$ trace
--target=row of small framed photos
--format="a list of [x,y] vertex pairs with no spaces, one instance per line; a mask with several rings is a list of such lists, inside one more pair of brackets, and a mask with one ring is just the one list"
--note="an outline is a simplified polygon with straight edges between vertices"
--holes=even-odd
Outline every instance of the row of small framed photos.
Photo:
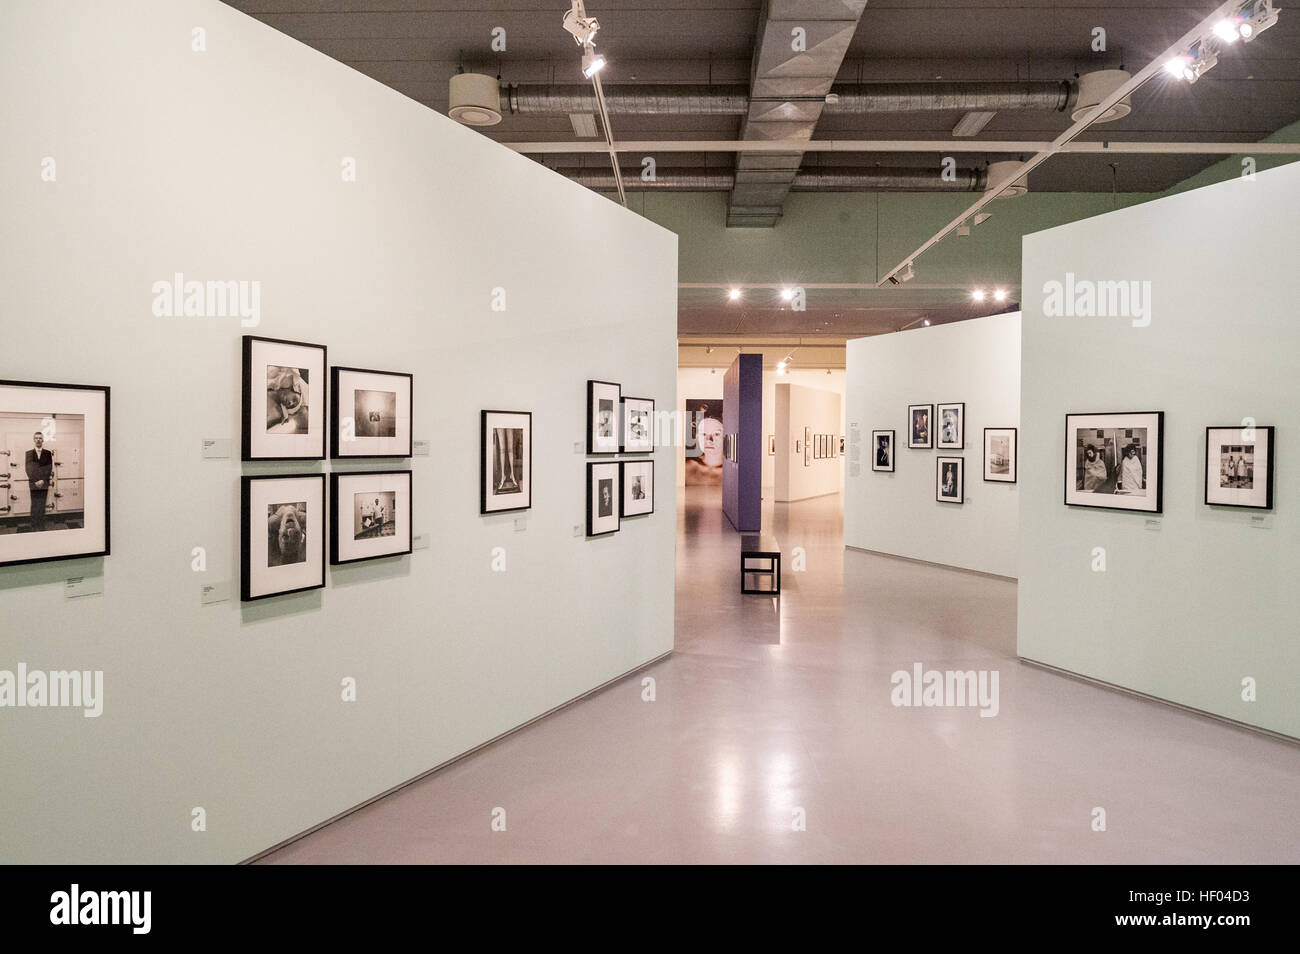
[[[1014,427],[984,428],[984,457],[983,480],[990,482],[1013,483],[1017,482],[1018,456],[1018,429]],[[872,470],[876,472],[895,472],[895,430],[872,430]],[[955,468],[956,483],[960,487],[964,482],[964,462]],[[955,501],[949,495],[939,498],[944,502],[962,502],[963,497]],[[958,457],[939,457],[938,461],[964,461]],[[939,484],[943,484],[942,468],[939,474]]]
[[250,601],[318,588],[325,586],[326,533],[321,532],[328,516],[329,565],[340,565],[412,553],[412,487],[411,470],[333,473],[329,474],[329,499],[334,503],[326,514],[326,474],[303,474],[243,476],[241,480],[241,600]]
[[592,380],[587,381],[587,455],[630,454],[648,454],[654,451],[654,403],[653,399],[622,396],[621,384]]
[[[241,450],[243,461],[296,460],[322,460],[326,457],[325,380],[327,365],[327,346],[250,335],[243,337]],[[407,373],[334,366],[329,369],[329,454],[332,459],[361,458],[406,458],[412,455],[413,376]]]
[[[964,449],[964,401],[950,403],[908,405],[908,447],[914,449]],[[934,424],[936,417],[939,423],[938,441],[935,440]]]
[[[1064,503],[1069,506],[1161,513],[1163,509],[1163,411],[1067,414],[1064,453]],[[1209,506],[1272,510],[1276,453],[1274,426],[1250,424],[1206,427],[1204,467],[1204,503]],[[984,481],[1016,483],[1018,464],[1018,430],[1014,428],[984,428]],[[952,503],[964,503],[964,458],[940,456],[936,460],[936,500]],[[872,431],[872,470],[892,473],[895,463],[895,433],[891,430]]]

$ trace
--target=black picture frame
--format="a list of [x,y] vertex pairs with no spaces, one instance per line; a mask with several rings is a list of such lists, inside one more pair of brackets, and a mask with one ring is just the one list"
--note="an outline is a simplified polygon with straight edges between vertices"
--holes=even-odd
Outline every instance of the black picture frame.
[[322,508],[328,512],[330,503],[326,485],[326,475],[322,473],[293,473],[287,474],[241,475],[241,602],[251,602],[324,588],[326,577],[327,550],[325,540],[329,522],[322,517],[317,522],[317,542],[311,545],[318,550],[321,568],[319,581],[308,585],[252,595],[252,583],[251,498],[253,485],[260,481],[288,480],[319,481]]
[[[1239,425],[1206,426],[1204,500],[1206,506],[1240,509],[1269,510],[1274,509],[1274,490],[1276,455],[1275,427],[1271,425],[1251,425],[1255,433],[1263,432],[1267,434],[1267,445],[1268,449],[1265,480],[1265,502],[1261,505],[1256,504],[1230,503],[1210,499],[1211,449],[1211,434],[1217,431],[1242,432],[1247,429]],[[1245,443],[1244,436],[1241,440],[1233,443]]]
[[[939,426],[931,428],[935,441],[935,448],[942,450],[964,450],[965,420],[965,402],[945,402],[935,404],[932,420]],[[954,442],[943,441],[942,417],[944,410],[957,409],[959,430],[958,439]]]
[[[329,366],[326,345],[251,335],[243,335],[242,340],[241,385],[241,460],[245,462],[260,461],[323,461],[326,457],[326,432],[329,428],[327,395],[322,396],[321,405],[323,409],[319,439],[319,453],[262,455],[253,453],[253,399],[252,365],[254,348],[257,343],[314,349],[320,352],[319,386],[328,390],[326,382]],[[315,397],[309,394],[309,405],[315,402]]]
[[[964,456],[955,456],[941,455],[936,457],[936,501],[941,503],[956,504],[964,504]],[[957,491],[957,497],[947,497],[942,494],[942,477],[945,464],[953,464],[956,463]]]
[[[621,461],[593,461],[587,462],[586,499],[586,537],[591,538],[618,532],[621,526],[620,506],[614,501],[621,501],[622,490],[621,483]],[[611,498],[612,512],[608,515],[598,515],[593,508],[595,481],[607,479],[603,476],[597,476],[599,467],[601,475],[607,472],[615,476],[618,486],[611,488]],[[606,529],[596,530],[595,519],[612,520],[615,526]]]
[[[934,404],[914,404],[907,407],[907,427],[908,449],[932,449],[934,445]],[[918,411],[926,411],[926,428],[923,441],[917,441],[917,429],[914,414]]]
[[[327,504],[330,516],[329,562],[330,566],[341,566],[411,554],[413,550],[414,526],[412,470],[407,469],[375,470],[331,472],[329,476],[329,498]],[[404,549],[366,556],[343,559],[339,559],[339,541],[342,528],[339,521],[339,481],[368,476],[402,476],[406,477],[407,515],[407,531]]]
[[[619,414],[619,453],[626,454],[651,454],[654,450],[655,413],[655,403],[654,399],[627,396],[620,393]],[[627,406],[631,402],[638,402],[642,404],[648,404],[649,435],[643,446],[628,443],[628,434],[629,420],[627,414]]]
[[[1163,451],[1164,411],[1126,412],[1067,413],[1066,418],[1064,484],[1063,502],[1066,506],[1154,514],[1163,513],[1163,491],[1164,455]],[[1120,505],[1118,501],[1132,501],[1138,498],[1117,495],[1112,492],[1104,492],[1096,497],[1087,497],[1074,486],[1076,478],[1076,432],[1080,427],[1084,430],[1132,430],[1151,425],[1156,432],[1155,437],[1147,441],[1147,459],[1144,465],[1145,490],[1150,491],[1154,482],[1154,494],[1144,493],[1139,503],[1152,501],[1153,506]],[[1150,465],[1150,450],[1155,451],[1155,466]],[[1110,427],[1104,427],[1097,423],[1084,425],[1083,421],[1103,422]],[[1153,418],[1153,421],[1138,421],[1144,418]]]
[[[483,409],[480,414],[480,515],[521,512],[532,508],[533,445],[532,412],[491,409]],[[527,452],[525,460],[527,490],[526,495],[526,502],[518,506],[493,508],[488,508],[489,496],[488,490],[492,481],[488,444],[489,419],[491,415],[505,415],[527,417]]]
[[[413,452],[413,421],[414,401],[412,373],[340,366],[332,366],[330,370],[330,456],[331,460],[346,459],[406,459],[411,457]],[[344,453],[347,442],[342,440],[341,432],[340,397],[341,392],[340,379],[341,373],[376,375],[398,379],[404,379],[408,411],[406,427],[407,431],[404,449],[397,453]],[[400,427],[400,416],[397,421]]]
[[[897,452],[896,432],[892,429],[876,429],[871,431],[871,471],[881,473],[895,473]],[[879,438],[884,435],[888,435],[888,466],[878,466]]]
[[[1005,483],[1014,484],[1018,482],[1018,427],[984,427],[983,432],[983,469],[982,474],[984,482]],[[1010,478],[990,476],[989,443],[989,432],[1009,432],[1012,436],[1012,447],[1010,465]]]
[[[634,519],[639,517],[652,515],[655,511],[654,503],[655,497],[657,476],[655,472],[655,461],[651,458],[635,459],[619,461],[620,471],[619,516],[620,522],[624,519]],[[648,466],[651,477],[650,481],[651,485],[648,497],[650,506],[648,510],[637,511],[629,514],[626,509],[627,473],[629,467],[640,468]]]
[[[606,456],[618,454],[622,443],[619,418],[622,404],[622,388],[618,383],[588,379],[587,384],[586,443],[586,453],[591,456]],[[597,447],[596,442],[596,430],[597,410],[596,405],[598,388],[614,388],[615,392],[612,397],[611,414],[611,443]]]
[[[104,557],[111,555],[111,386],[59,383],[1,379],[0,388],[19,388],[45,390],[95,392],[103,395],[103,445],[101,451],[103,462],[103,548],[14,559],[0,559],[0,568],[45,563],[73,559]],[[7,486],[14,480],[11,474],[0,497],[1,513],[7,515],[11,497],[15,496]],[[11,469],[19,465],[11,459],[8,463]],[[87,453],[91,448],[83,444]],[[47,492],[56,488],[46,487]]]

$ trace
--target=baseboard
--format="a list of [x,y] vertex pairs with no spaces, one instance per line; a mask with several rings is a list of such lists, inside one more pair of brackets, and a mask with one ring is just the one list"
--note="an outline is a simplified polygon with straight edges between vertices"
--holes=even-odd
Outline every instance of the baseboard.
[[1186,713],[1202,717],[1239,729],[1292,745],[1300,745],[1299,738],[1194,707],[1179,703],[1124,686],[1081,674],[1027,657],[1018,656],[1019,662],[1101,688],[1120,693],[1180,710]]
[[669,650],[566,701],[492,738],[376,795],[270,847],[237,863],[241,865],[251,864],[370,805],[434,774],[574,704],[592,696],[672,655],[673,650]]
[[970,574],[997,580],[1018,583],[1018,578],[954,565],[940,563],[862,547],[845,544],[845,549],[866,553],[912,563]]

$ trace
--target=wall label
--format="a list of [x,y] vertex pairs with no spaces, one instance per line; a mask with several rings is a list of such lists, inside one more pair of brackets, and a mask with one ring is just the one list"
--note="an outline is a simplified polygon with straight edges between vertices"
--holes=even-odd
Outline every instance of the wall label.
[[101,575],[96,577],[74,577],[67,580],[65,586],[65,599],[72,599],[95,595],[102,595],[104,591],[104,579]]
[[412,535],[412,550],[428,549],[430,545],[430,536],[426,533]]
[[427,440],[415,440],[412,444],[412,450],[413,456],[430,456],[431,442]]
[[202,459],[229,459],[231,455],[232,440],[228,438],[208,438],[202,440]]
[[223,602],[227,602],[233,599],[233,587],[230,579],[211,583],[204,583],[200,585],[200,605],[208,605]]

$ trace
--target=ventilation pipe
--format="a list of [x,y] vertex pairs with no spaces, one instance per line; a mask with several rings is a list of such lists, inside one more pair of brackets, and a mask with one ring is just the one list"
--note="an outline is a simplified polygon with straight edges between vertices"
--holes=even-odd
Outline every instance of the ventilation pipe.
[[[825,100],[824,112],[839,114],[888,114],[905,112],[1035,110],[1064,112],[1075,102],[1075,90],[1068,81],[1002,82],[973,82],[900,82],[834,85]],[[606,88],[605,95],[610,113],[626,115],[747,115],[750,103],[748,88],[742,85],[634,84]],[[589,85],[508,85],[499,90],[503,113],[551,115],[596,111],[595,96]]]

